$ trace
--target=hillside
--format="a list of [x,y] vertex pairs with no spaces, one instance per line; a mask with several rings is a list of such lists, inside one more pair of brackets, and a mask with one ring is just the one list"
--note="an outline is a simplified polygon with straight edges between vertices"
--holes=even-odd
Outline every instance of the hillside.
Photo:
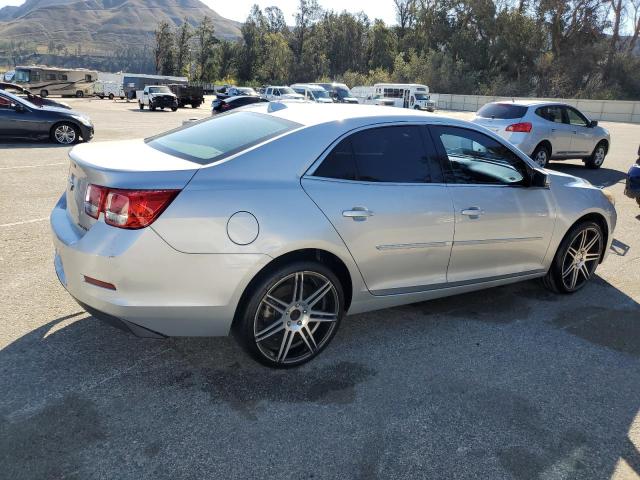
[[72,51],[80,45],[83,51],[106,52],[122,46],[139,47],[153,42],[153,32],[160,20],[167,20],[170,24],[179,25],[185,17],[193,25],[198,24],[205,16],[209,16],[214,22],[216,37],[231,39],[240,36],[239,23],[224,18],[198,0],[27,0],[22,6],[8,6],[0,9],[0,37],[3,41],[28,42],[45,48],[52,43]]

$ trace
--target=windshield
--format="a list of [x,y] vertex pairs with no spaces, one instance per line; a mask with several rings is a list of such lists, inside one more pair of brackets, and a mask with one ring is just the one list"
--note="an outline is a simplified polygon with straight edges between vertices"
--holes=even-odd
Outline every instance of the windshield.
[[203,165],[219,161],[236,153],[300,126],[299,124],[272,116],[253,112],[245,112],[240,111],[226,113],[146,140],[150,146],[166,153]]
[[517,119],[523,117],[527,111],[527,107],[525,106],[507,103],[490,103],[485,105],[477,112],[477,116],[485,118],[506,119]]
[[30,102],[26,99],[22,97],[19,97],[16,95],[7,91],[1,90],[0,90],[4,96],[6,98],[10,100],[10,102],[15,103],[19,103],[27,107],[32,109],[36,109],[40,108],[40,107]]
[[149,89],[149,93],[171,93],[170,89],[168,87],[164,86],[160,86],[156,87],[150,87]]
[[237,90],[239,94],[244,95],[255,95],[256,93],[254,89],[252,88],[247,88],[238,88]]
[[28,83],[30,79],[30,71],[28,70],[16,70],[14,78],[15,83]]
[[319,89],[317,90],[313,90],[311,91],[313,95],[316,99],[323,98],[331,99],[330,98],[329,92],[323,89]]
[[430,96],[426,94],[420,93],[416,93],[415,96],[416,99],[419,100],[429,100],[430,98]]
[[340,99],[349,98],[353,98],[353,97],[350,91],[346,88],[343,88],[339,87],[335,89],[337,95]]

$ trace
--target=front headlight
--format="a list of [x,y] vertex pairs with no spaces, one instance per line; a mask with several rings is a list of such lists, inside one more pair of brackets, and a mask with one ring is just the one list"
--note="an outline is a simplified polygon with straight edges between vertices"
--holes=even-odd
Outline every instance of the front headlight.
[[612,205],[615,206],[616,203],[615,198],[613,194],[610,190],[606,189],[603,189],[601,190],[603,194]]

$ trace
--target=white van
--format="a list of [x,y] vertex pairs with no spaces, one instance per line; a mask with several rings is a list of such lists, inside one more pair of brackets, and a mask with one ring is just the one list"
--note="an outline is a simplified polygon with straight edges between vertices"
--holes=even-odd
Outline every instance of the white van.
[[304,84],[294,84],[290,87],[297,93],[304,96],[306,100],[318,103],[333,103],[330,93],[324,88],[318,85]]
[[270,86],[266,88],[264,93],[262,97],[269,101],[285,100],[304,100],[304,96],[300,94],[295,92],[292,88],[285,86]]
[[[379,83],[371,87],[354,87],[351,92],[362,102],[360,103],[393,106],[403,108],[408,108],[433,112],[436,107],[436,103],[430,98],[428,86],[419,84],[401,84]],[[361,100],[359,95],[365,95]]]

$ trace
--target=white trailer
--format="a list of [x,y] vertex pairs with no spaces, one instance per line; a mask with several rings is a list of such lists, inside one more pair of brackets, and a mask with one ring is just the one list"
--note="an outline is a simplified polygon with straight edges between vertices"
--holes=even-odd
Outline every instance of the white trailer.
[[104,81],[98,80],[94,85],[94,95],[101,99],[108,98],[112,100],[117,97],[121,99],[125,99],[125,94],[123,84],[111,81]]

